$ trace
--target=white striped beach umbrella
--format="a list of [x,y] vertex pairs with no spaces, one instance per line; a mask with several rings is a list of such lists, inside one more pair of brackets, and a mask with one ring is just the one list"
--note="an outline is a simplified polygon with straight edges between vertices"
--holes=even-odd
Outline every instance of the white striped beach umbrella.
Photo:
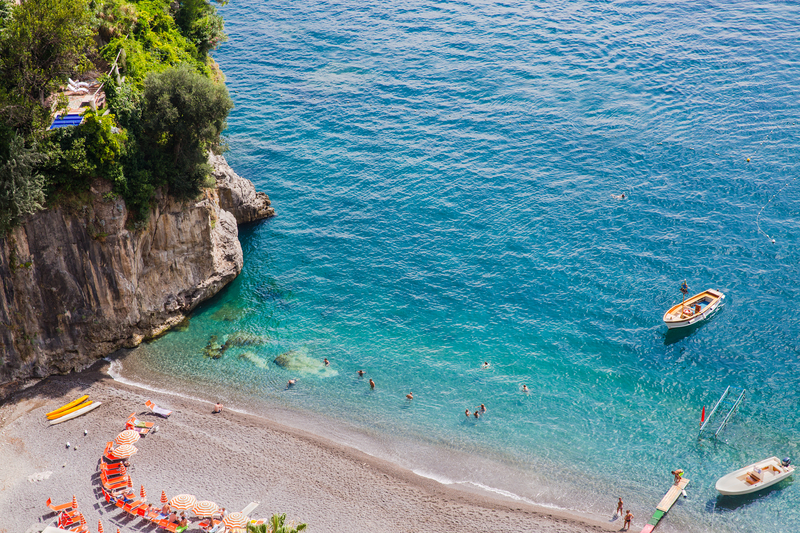
[[213,502],[209,501],[200,501],[195,504],[192,508],[192,512],[196,515],[200,517],[209,517],[213,515],[219,508],[217,504]]
[[162,505],[167,503],[168,501],[165,491],[162,490],[161,498],[160,500],[162,504]]
[[104,533],[104,529],[102,525],[102,521],[100,519],[98,522],[98,533]]
[[140,436],[138,432],[131,430],[125,430],[116,437],[114,442],[119,445],[133,444],[139,440]]
[[145,499],[147,497],[145,488],[141,484],[140,495],[142,499]]
[[231,528],[242,528],[246,526],[247,522],[247,517],[239,512],[234,512],[229,514],[223,518],[223,523],[226,527]]
[[77,510],[78,506],[77,500],[75,495],[73,495],[72,504],[72,508],[73,510]]
[[138,451],[136,447],[131,444],[124,444],[126,445],[121,445],[114,449],[111,453],[114,457],[119,458],[126,458],[131,456]]
[[192,508],[197,502],[196,497],[192,495],[185,494],[181,494],[172,498],[169,503],[170,506],[176,509],[181,510],[187,510]]

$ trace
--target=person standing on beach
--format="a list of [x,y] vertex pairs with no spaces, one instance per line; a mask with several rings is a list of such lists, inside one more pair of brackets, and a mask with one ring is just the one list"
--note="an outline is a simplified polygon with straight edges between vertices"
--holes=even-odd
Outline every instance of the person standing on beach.
[[217,402],[212,412],[213,414],[217,414],[222,412],[223,406],[220,402]]
[[634,516],[632,512],[630,510],[626,510],[623,529],[627,531],[630,527],[631,526],[631,522]]
[[370,386],[373,391],[375,388],[375,384],[374,382],[370,377],[369,382]]
[[619,497],[617,506],[616,510],[614,514],[614,519],[623,515],[623,501],[621,497]]

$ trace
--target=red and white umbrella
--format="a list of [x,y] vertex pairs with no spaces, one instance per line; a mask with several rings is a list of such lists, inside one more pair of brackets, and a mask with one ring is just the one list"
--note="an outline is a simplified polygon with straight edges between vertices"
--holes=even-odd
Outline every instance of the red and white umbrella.
[[72,504],[73,511],[74,509],[75,511],[78,507],[78,505],[77,500],[75,495],[73,495]]
[[229,514],[223,518],[223,523],[226,527],[231,528],[242,528],[246,526],[247,522],[247,517],[243,514],[239,512],[234,512]]
[[119,528],[117,528],[116,533],[121,533]]
[[167,503],[168,501],[165,491],[162,490],[161,498],[160,500],[162,504],[162,505]]
[[180,510],[187,510],[192,508],[197,502],[196,497],[192,495],[185,494],[181,494],[172,498],[169,503],[171,507]]
[[192,512],[196,515],[200,517],[209,517],[213,515],[219,508],[217,504],[213,502],[209,501],[200,501],[195,504],[192,508]]
[[131,430],[125,430],[116,437],[114,442],[118,445],[126,445],[133,444],[139,440],[140,436],[138,432]]
[[140,493],[140,495],[142,499],[146,499],[146,491],[142,484],[141,486]]
[[104,533],[104,530],[102,525],[102,521],[100,519],[98,522],[98,533]]
[[111,455],[117,458],[128,458],[134,454],[138,451],[136,447],[130,444],[125,444],[119,446],[111,451]]

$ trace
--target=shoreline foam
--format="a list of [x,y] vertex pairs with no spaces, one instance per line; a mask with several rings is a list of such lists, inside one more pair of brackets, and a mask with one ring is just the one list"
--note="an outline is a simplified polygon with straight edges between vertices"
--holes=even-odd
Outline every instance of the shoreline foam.
[[[221,416],[211,416],[209,403],[169,392],[158,392],[117,381],[99,370],[108,366],[105,362],[77,375],[51,377],[19,394],[1,408],[0,444],[5,449],[16,446],[18,459],[0,467],[5,490],[0,493],[0,509],[10,518],[7,531],[35,531],[49,514],[43,502],[50,496],[57,502],[75,493],[90,525],[99,519],[130,532],[140,521],[128,522],[118,509],[95,505],[98,501],[93,479],[102,445],[117,434],[131,410],[144,413],[143,402],[149,398],[175,411],[171,418],[159,422],[160,432],[143,438],[140,455],[134,456],[133,485],[144,484],[153,499],[164,489],[171,496],[181,491],[214,500],[233,511],[252,501],[261,500],[256,518],[285,511],[289,518],[309,523],[309,531],[340,531],[343,519],[351,531],[481,531],[493,529],[508,531],[576,532],[618,530],[620,523],[605,523],[561,509],[555,509],[509,499],[446,485],[359,450],[257,415],[226,409]],[[49,429],[40,424],[40,415],[78,389],[108,404],[92,415]],[[56,475],[35,484],[27,481],[28,475],[51,470]],[[65,450],[64,443],[72,438],[81,448]],[[89,437],[81,438],[84,426],[90,430]]]

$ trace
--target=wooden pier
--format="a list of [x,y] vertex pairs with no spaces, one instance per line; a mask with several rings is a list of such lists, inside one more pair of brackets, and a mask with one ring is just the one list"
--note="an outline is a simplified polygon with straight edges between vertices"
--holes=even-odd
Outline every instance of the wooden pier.
[[680,496],[685,487],[689,484],[689,479],[682,478],[678,484],[673,484],[669,490],[659,503],[655,512],[648,523],[644,527],[641,531],[641,533],[651,533],[664,515],[668,512]]

